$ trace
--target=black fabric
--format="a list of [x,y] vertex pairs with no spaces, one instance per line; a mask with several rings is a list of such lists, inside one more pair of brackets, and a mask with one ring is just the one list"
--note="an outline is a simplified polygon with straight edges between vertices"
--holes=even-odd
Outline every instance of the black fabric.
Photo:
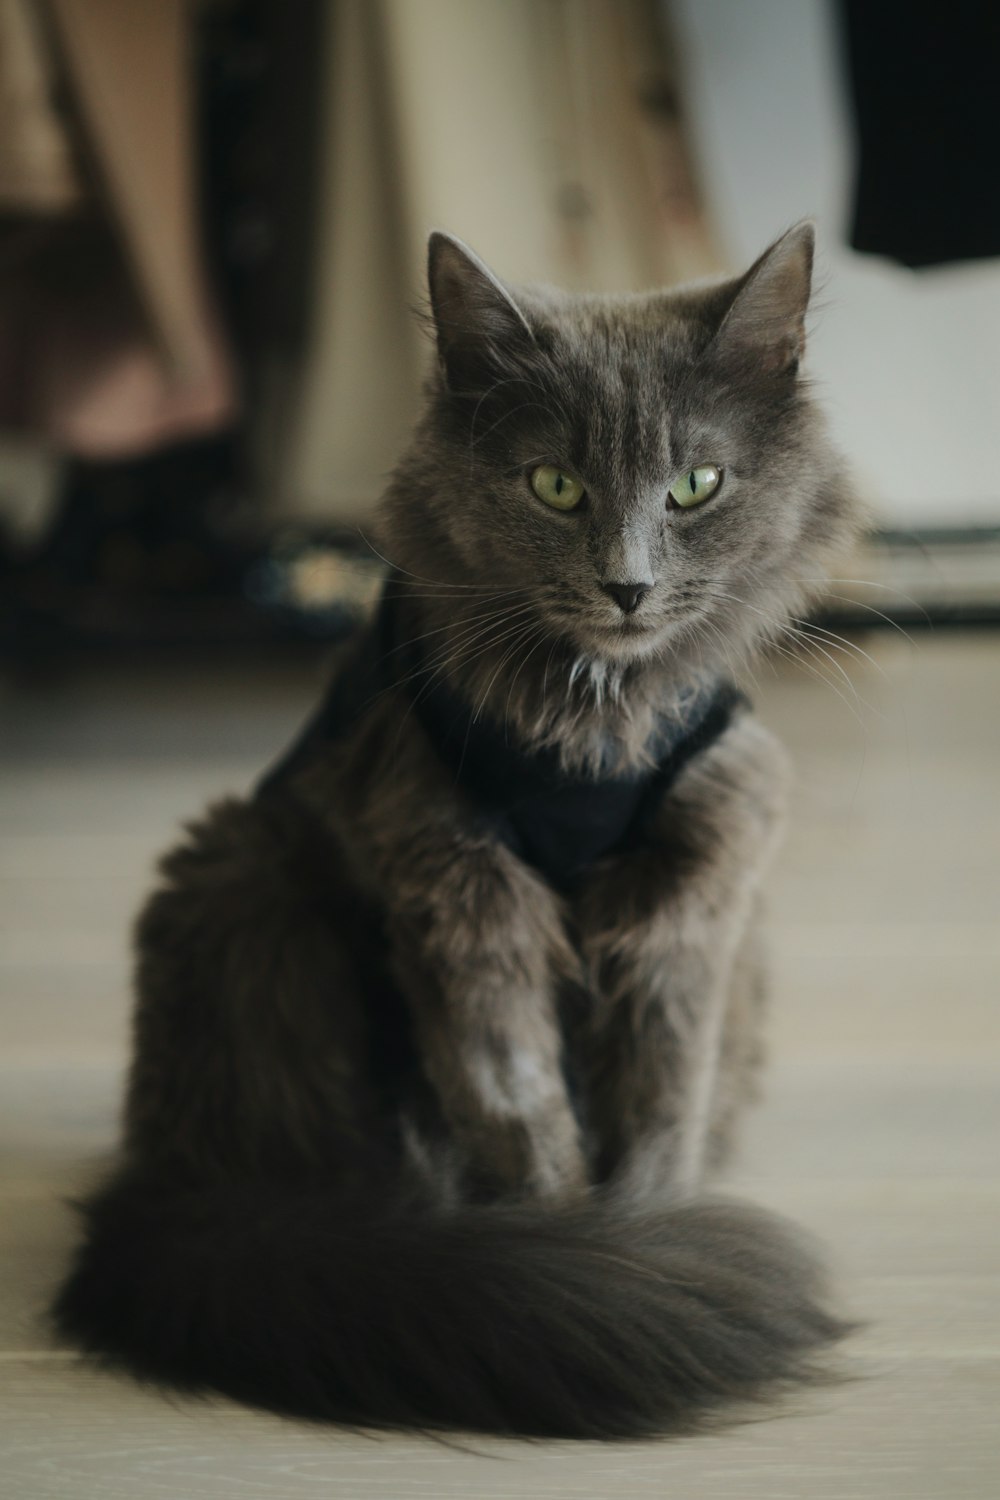
[[400,637],[398,610],[388,591],[357,653],[331,685],[326,698],[291,749],[260,783],[259,796],[281,792],[323,747],[339,739],[380,694],[413,681],[412,710],[445,765],[504,842],[560,889],[568,888],[591,863],[612,850],[640,841],[653,819],[660,798],[690,759],[724,732],[742,695],[728,682],[692,691],[679,716],[661,719],[649,748],[655,763],[649,770],[619,775],[611,771],[599,776],[565,773],[554,748],[527,750],[515,743],[501,726],[482,716],[439,681],[419,675],[419,650]]
[[855,116],[858,158],[851,246],[857,250],[889,256],[913,268],[1000,255],[1000,5],[996,0],[952,0],[947,6],[915,5],[909,0],[839,0]]

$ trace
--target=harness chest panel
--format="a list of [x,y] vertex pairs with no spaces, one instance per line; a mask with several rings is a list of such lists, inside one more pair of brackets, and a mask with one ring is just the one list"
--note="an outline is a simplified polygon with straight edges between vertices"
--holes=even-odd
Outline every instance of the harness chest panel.
[[321,705],[287,753],[259,784],[259,797],[288,789],[292,780],[323,748],[339,740],[380,696],[414,682],[410,707],[438,756],[454,775],[457,786],[476,806],[506,845],[538,870],[558,889],[567,889],[597,858],[637,843],[647,834],[662,796],[688,762],[726,731],[737,705],[745,701],[735,687],[724,682],[693,690],[676,714],[660,718],[649,748],[652,765],[626,774],[572,775],[561,768],[555,748],[525,749],[441,683],[426,683],[419,674],[419,656],[412,644],[400,639],[398,612],[386,593],[358,648],[333,681]]

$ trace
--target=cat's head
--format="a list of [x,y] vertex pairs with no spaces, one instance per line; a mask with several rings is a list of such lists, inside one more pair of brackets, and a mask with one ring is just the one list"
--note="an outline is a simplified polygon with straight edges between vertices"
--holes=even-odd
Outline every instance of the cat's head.
[[430,237],[429,282],[438,353],[425,416],[388,496],[386,538],[392,560],[432,580],[523,590],[545,630],[591,660],[618,663],[670,655],[717,663],[720,650],[746,646],[815,590],[822,567],[855,524],[850,491],[800,372],[813,254],[813,227],[804,223],[786,233],[741,277],[638,295],[576,295],[545,287],[508,287],[465,246],[443,233]]

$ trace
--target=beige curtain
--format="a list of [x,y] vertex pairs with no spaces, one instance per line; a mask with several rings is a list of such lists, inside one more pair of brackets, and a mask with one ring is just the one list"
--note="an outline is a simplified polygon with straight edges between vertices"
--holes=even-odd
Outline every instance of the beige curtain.
[[582,289],[635,289],[705,273],[717,265],[712,240],[695,192],[684,139],[672,50],[655,0],[332,0],[328,45],[328,98],[312,348],[296,397],[287,439],[271,453],[271,486],[289,512],[350,521],[369,511],[413,420],[427,347],[408,309],[421,299],[425,236],[437,226],[463,237],[509,280],[547,280]]

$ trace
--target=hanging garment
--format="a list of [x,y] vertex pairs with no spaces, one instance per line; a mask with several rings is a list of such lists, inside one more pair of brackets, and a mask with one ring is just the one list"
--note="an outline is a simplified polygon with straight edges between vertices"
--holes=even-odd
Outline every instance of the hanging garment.
[[954,0],[947,6],[914,5],[907,0],[840,0],[857,133],[857,173],[850,244],[857,250],[888,256],[912,268],[1000,255],[1000,7],[995,0]]

